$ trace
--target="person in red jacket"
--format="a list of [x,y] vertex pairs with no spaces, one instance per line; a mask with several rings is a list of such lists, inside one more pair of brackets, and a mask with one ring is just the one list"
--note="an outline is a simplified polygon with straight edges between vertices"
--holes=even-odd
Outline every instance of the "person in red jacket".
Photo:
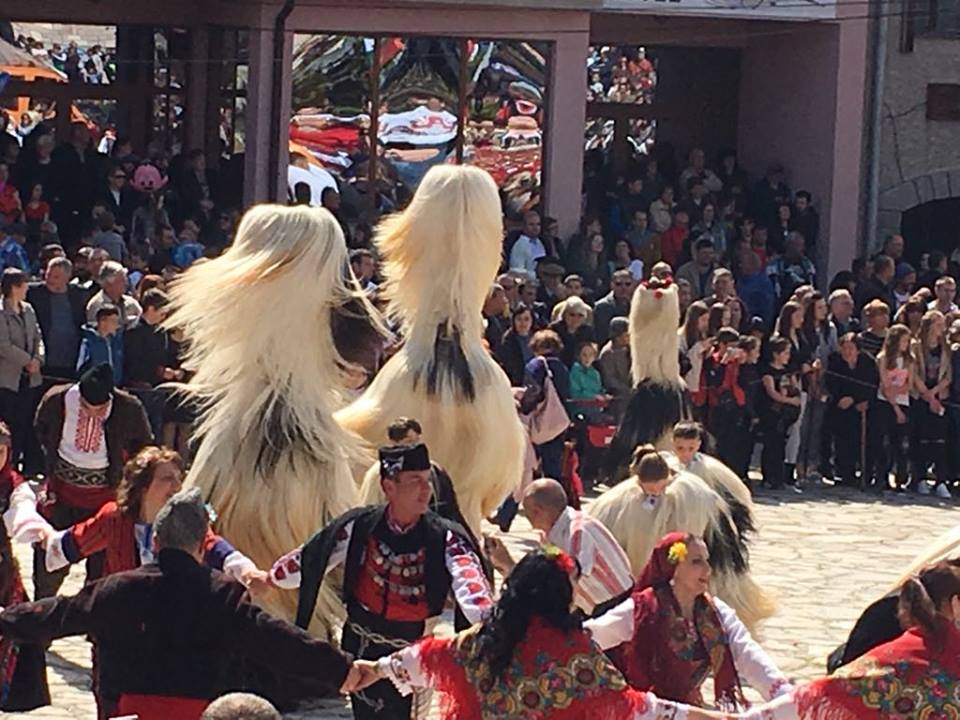
[[[115,501],[106,502],[94,516],[60,531],[49,530],[47,534],[45,562],[47,570],[52,572],[100,552],[105,554],[103,575],[129,570],[155,561],[152,525],[159,511],[168,500],[181,489],[185,466],[180,455],[173,450],[147,446],[125,465]],[[255,564],[209,528],[202,544],[204,565],[222,571],[256,592],[266,588],[267,574],[258,570]]]

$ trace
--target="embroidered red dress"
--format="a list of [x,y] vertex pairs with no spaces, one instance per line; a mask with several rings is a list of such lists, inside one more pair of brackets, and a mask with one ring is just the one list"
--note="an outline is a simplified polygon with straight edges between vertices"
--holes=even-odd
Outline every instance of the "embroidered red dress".
[[791,693],[766,705],[757,707],[743,717],[749,720],[953,720],[960,717],[960,631],[951,623],[946,622],[935,640],[916,628],[907,631],[897,639],[878,647],[839,670],[833,675],[797,688]]
[[512,662],[500,678],[492,677],[488,667],[477,655],[477,627],[446,639],[431,638],[381,659],[380,667],[403,695],[416,687],[429,687],[441,692],[441,715],[444,720],[575,720],[620,720],[686,717],[687,707],[660,700],[651,694],[631,689],[617,669],[594,645],[585,631],[566,633],[534,618],[524,638],[517,646]]

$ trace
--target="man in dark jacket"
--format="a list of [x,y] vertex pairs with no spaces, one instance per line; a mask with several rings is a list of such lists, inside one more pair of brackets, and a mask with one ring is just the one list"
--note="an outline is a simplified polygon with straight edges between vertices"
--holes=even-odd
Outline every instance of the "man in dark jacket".
[[856,287],[855,298],[856,313],[859,317],[864,307],[873,300],[880,300],[888,306],[892,315],[897,306],[893,288],[896,268],[895,262],[891,257],[884,255],[878,255],[874,260],[874,271],[872,275]]
[[626,317],[629,313],[631,299],[635,284],[629,270],[619,270],[614,272],[610,284],[611,292],[596,302],[594,309],[594,327],[596,339],[601,346],[606,343],[610,335],[609,328],[611,320],[615,317]]
[[141,299],[142,314],[136,325],[124,332],[123,341],[124,382],[128,390],[142,402],[147,413],[154,439],[160,437],[163,419],[164,393],[156,388],[161,382],[183,380],[184,370],[172,368],[172,351],[167,331],[160,326],[166,315],[167,296],[162,290],[152,289],[145,293]]
[[85,310],[86,301],[83,291],[77,286],[70,285],[72,273],[72,262],[64,257],[57,257],[50,260],[47,264],[43,282],[31,286],[27,294],[27,300],[35,310],[42,334],[46,351],[44,374],[62,381],[73,379],[76,375],[76,367],[81,337],[80,329],[86,321]]
[[159,512],[153,526],[159,561],[131,571],[118,573],[84,587],[76,596],[50,598],[32,603],[19,604],[0,613],[0,635],[23,642],[44,643],[69,635],[90,634],[97,644],[96,686],[101,717],[138,714],[142,717],[197,717],[211,700],[235,685],[229,672],[237,656],[268,666],[278,674],[292,676],[302,683],[309,683],[318,695],[340,688],[349,676],[350,662],[342,652],[248,603],[243,585],[202,565],[203,542],[209,527],[209,518],[199,490],[193,489],[175,494]]
[[[85,372],[79,383],[55,386],[48,391],[38,407],[34,422],[35,431],[46,458],[46,481],[39,500],[40,510],[56,530],[64,529],[93,515],[105,503],[114,499],[125,462],[151,441],[150,429],[142,404],[134,397],[113,387],[113,375],[109,365],[101,364]],[[37,599],[55,595],[66,575],[67,568],[51,573],[46,570],[44,549],[35,547],[34,578]],[[101,554],[87,561],[87,580],[99,578],[103,558]]]

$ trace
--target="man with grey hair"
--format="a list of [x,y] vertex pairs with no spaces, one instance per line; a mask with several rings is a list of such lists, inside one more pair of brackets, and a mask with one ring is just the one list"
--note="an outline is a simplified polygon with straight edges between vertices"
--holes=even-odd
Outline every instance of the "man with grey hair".
[[272,617],[249,602],[244,587],[224,574],[201,565],[202,543],[209,525],[208,512],[198,488],[176,493],[158,514],[153,526],[158,563],[115,574],[85,586],[76,596],[51,598],[31,603],[23,603],[0,612],[0,636],[18,642],[45,644],[63,636],[91,634],[97,647],[95,688],[101,717],[138,714],[143,717],[198,717],[212,700],[228,689],[244,684],[232,672],[240,659],[297,684],[298,691],[310,696],[321,696],[353,682],[348,658],[333,646],[314,639],[297,627]]
[[48,260],[42,282],[30,285],[27,295],[27,300],[35,310],[43,338],[46,351],[44,375],[65,381],[74,379],[76,375],[76,365],[81,337],[81,328],[85,322],[85,297],[81,288],[70,284],[73,268],[72,262],[65,257],[55,257]]
[[109,259],[101,267],[98,278],[98,282],[101,289],[89,301],[86,308],[87,322],[95,323],[98,310],[105,304],[112,304],[120,308],[121,324],[124,329],[132,327],[139,319],[142,313],[141,307],[136,299],[126,293],[127,285],[127,276],[126,269],[118,262]]
[[237,692],[222,696],[209,705],[199,720],[281,720],[281,716],[271,703],[263,698],[253,694]]

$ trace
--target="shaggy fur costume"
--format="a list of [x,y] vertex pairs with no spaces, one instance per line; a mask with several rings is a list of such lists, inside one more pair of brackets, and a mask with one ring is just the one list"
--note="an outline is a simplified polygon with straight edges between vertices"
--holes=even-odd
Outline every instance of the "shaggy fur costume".
[[[348,305],[376,317],[349,270],[347,250],[340,226],[325,209],[260,205],[245,213],[233,245],[222,257],[194,265],[172,288],[174,310],[166,325],[183,329],[189,344],[185,365],[197,371],[183,391],[199,404],[198,449],[187,482],[201,488],[218,513],[217,529],[262,568],[269,568],[276,558],[303,543],[329,520],[356,506],[356,485],[350,469],[368,457],[361,439],[334,422],[333,411],[342,405],[343,362],[331,332],[332,316]],[[323,592],[318,603],[313,631],[326,637],[342,611],[333,592]],[[272,612],[292,620],[297,604],[296,594],[275,592],[263,604]]]
[[666,282],[652,279],[639,286],[632,297],[629,318],[631,361],[631,376],[635,389],[604,461],[604,475],[609,481],[616,482],[626,476],[626,469],[633,450],[640,445],[651,443],[659,449],[669,449],[672,444],[672,429],[686,414],[685,387],[679,373],[678,339],[679,309],[677,286],[670,281]]
[[748,572],[748,550],[745,540],[738,531],[730,504],[704,481],[690,472],[682,471],[675,475],[662,496],[656,498],[646,495],[635,478],[630,478],[603,494],[588,508],[588,512],[604,524],[626,551],[634,574],[639,575],[648,561],[656,542],[666,534],[676,531],[692,533],[703,537],[710,551],[710,563],[713,570],[712,584],[715,594],[733,607],[742,621],[753,630],[760,621],[773,614],[774,605],[770,597],[753,581]]
[[483,346],[481,310],[499,266],[501,254],[501,211],[495,183],[486,172],[467,166],[436,166],[427,173],[407,210],[382,222],[375,241],[383,259],[390,315],[400,321],[405,342],[359,398],[336,414],[338,423],[376,445],[385,437],[388,424],[400,416],[416,417],[423,427],[423,439],[433,459],[446,469],[454,483],[461,511],[474,532],[479,534],[481,518],[490,514],[520,481],[523,458],[523,433],[508,379]]

